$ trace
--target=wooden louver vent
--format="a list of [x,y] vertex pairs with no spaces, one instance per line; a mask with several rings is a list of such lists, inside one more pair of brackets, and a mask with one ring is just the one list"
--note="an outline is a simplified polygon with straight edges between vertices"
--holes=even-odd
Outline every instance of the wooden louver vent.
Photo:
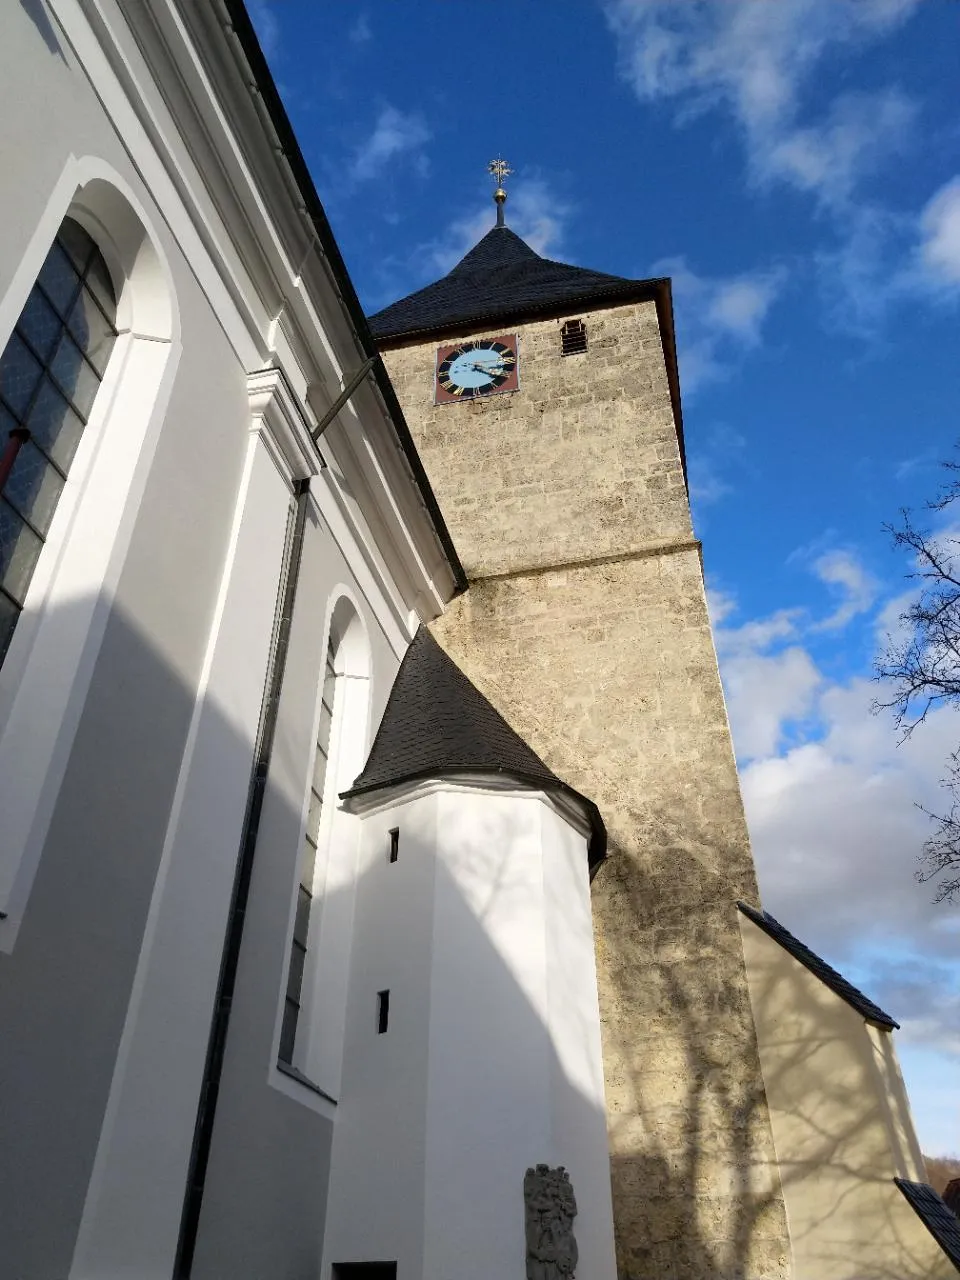
[[562,356],[585,353],[587,349],[587,334],[584,322],[578,318],[564,323],[561,332],[561,352]]

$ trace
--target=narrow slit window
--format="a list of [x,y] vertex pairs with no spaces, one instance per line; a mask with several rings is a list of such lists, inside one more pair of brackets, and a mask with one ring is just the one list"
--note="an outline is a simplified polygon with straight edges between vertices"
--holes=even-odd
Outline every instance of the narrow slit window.
[[388,856],[390,864],[398,862],[399,848],[399,828],[394,828],[389,830],[389,852]]
[[390,990],[383,990],[377,993],[377,1026],[378,1034],[385,1034],[388,1028],[389,1016],[390,994]]
[[587,349],[587,334],[584,322],[580,319],[573,319],[564,323],[561,330],[561,356],[566,356],[585,353]]

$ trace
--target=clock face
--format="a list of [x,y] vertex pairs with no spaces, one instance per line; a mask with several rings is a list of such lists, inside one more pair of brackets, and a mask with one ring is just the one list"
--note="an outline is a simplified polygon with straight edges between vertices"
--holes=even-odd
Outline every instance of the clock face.
[[450,403],[518,390],[517,335],[501,335],[495,338],[472,340],[439,348],[437,355],[435,394],[436,403]]

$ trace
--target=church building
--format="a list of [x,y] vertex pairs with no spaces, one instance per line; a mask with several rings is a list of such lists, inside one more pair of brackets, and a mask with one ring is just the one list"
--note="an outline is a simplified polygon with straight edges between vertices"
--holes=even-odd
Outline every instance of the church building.
[[691,524],[670,280],[633,280],[544,259],[509,228],[506,163],[498,160],[490,230],[443,279],[365,317],[241,0],[10,0],[0,46],[0,822],[0,1280],[943,1280],[960,1270],[960,1224],[927,1182],[892,1039],[898,1024],[761,908],[705,598],[701,546]]

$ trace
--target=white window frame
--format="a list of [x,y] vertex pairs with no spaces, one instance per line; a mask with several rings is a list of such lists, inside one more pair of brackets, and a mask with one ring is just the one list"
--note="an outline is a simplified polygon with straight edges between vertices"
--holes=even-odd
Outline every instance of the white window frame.
[[[341,806],[338,798],[362,769],[369,748],[372,681],[372,655],[363,609],[351,589],[342,583],[331,592],[324,626],[322,654],[325,658],[338,605],[350,610],[353,633],[348,643],[340,642],[334,660],[336,679],[313,887],[313,897],[307,940],[307,950],[292,1067],[300,1080],[279,1064],[279,1047],[299,880],[299,858],[296,863],[284,954],[285,962],[279,986],[270,1078],[275,1087],[326,1115],[338,1100],[340,1091],[354,905],[361,832],[359,819]],[[303,803],[299,828],[299,851],[305,838],[314,761],[322,704],[323,672],[321,668],[317,690],[312,736],[313,748],[303,778]],[[337,889],[339,912],[335,921],[326,910],[329,892]]]
[[96,157],[70,158],[55,186],[18,269],[0,301],[0,340],[5,346],[65,216],[73,218],[90,233],[107,262],[118,294],[118,337],[75,456],[0,673],[0,813],[4,814],[0,855],[0,952],[12,951],[24,915],[121,572],[173,382],[180,350],[179,322],[171,276],[147,214],[119,173]]

